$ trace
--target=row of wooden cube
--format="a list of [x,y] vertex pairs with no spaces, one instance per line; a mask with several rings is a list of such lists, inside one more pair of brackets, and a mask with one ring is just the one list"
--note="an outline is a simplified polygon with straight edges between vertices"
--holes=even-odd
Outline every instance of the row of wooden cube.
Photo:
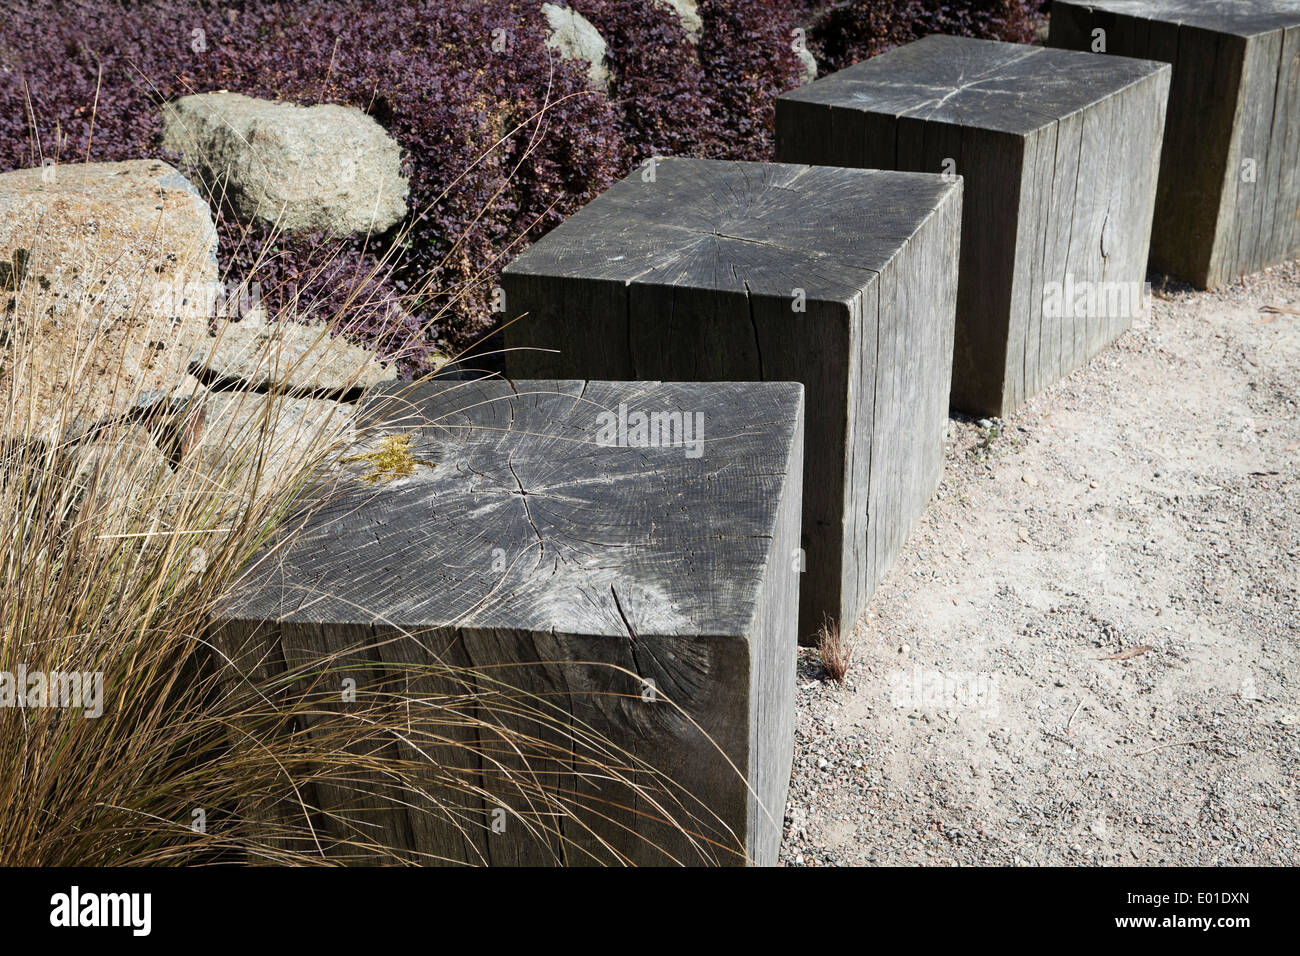
[[[664,159],[634,172],[520,255],[505,271],[507,369],[518,376],[727,381],[789,380],[804,383],[808,396],[802,541],[808,567],[800,591],[800,638],[810,642],[824,623],[852,628],[940,481],[949,407],[1004,416],[1032,394],[1081,365],[1130,325],[1141,304],[1169,73],[1163,63],[933,35],[785,95],[777,102],[777,164]],[[1098,308],[1074,303],[1075,289],[1121,291],[1117,309]],[[1054,285],[1064,309],[1049,307]]]
[[[389,663],[503,667],[523,692],[557,700],[566,720],[612,738],[707,808],[684,836],[624,783],[562,760],[543,768],[558,791],[601,808],[590,830],[546,821],[490,826],[493,812],[528,822],[528,801],[484,797],[456,809],[478,825],[439,825],[399,804],[368,806],[366,818],[415,862],[432,858],[500,863],[774,861],[791,760],[794,640],[827,621],[852,625],[939,481],[949,400],[958,407],[1001,414],[1096,354],[1133,316],[1069,309],[1069,289],[1133,285],[1143,278],[1154,210],[1183,231],[1163,261],[1209,282],[1295,249],[1284,205],[1295,201],[1290,176],[1269,159],[1263,200],[1242,213],[1221,179],[1203,220],[1179,222],[1179,165],[1167,157],[1156,188],[1162,132],[1194,152],[1177,97],[1165,123],[1170,69],[1154,62],[932,37],[783,97],[778,112],[778,164],[664,160],[638,170],[514,261],[504,278],[513,382],[395,387],[370,398],[378,419],[370,441],[398,433],[414,440],[415,475],[376,490],[357,482],[313,517],[307,534],[224,615],[222,640],[233,658],[288,668],[334,652],[342,663],[381,642]],[[1077,46],[1096,16],[1110,16],[1111,47],[1164,58],[1158,29],[1115,28],[1142,3],[1057,4],[1052,41]],[[1239,89],[1262,90],[1263,62],[1279,53],[1275,100],[1288,109],[1294,35],[1284,23],[1280,39],[1227,44],[1242,65]],[[1227,167],[1262,135],[1239,107],[1201,151],[1228,140]],[[1173,85],[1193,87],[1203,25],[1178,31]],[[326,812],[318,835],[331,855],[346,859],[352,833]],[[1266,152],[1288,157],[1295,123],[1275,111]],[[347,799],[322,784],[303,799],[326,811]],[[1043,308],[1054,282],[1067,305],[1062,315]]]
[[[409,857],[498,862],[772,862],[792,757],[793,645],[824,622],[853,624],[932,494],[942,470],[958,289],[962,178],[838,168],[671,159],[620,182],[513,262],[503,278],[509,309],[528,317],[510,326],[512,383],[461,383],[371,399],[384,412],[377,433],[414,437],[413,457],[437,466],[378,491],[356,485],[317,513],[262,586],[249,588],[225,614],[221,642],[235,661],[275,661],[287,671],[330,652],[349,673],[352,656],[381,641],[386,659],[421,666],[490,664],[527,692],[561,694],[570,717],[630,748],[708,807],[691,840],[648,822],[643,799],[607,779],[596,789],[610,832],[566,834],[528,819],[528,807],[482,801],[456,809],[482,826],[444,824],[398,802],[351,809],[360,826],[378,827]],[[330,856],[348,857],[350,795],[318,784],[306,797]],[[650,433],[629,438],[630,418],[657,414],[705,415],[698,455]],[[617,412],[614,441],[599,441],[597,416]],[[500,808],[516,816],[498,833],[486,821]],[[569,791],[589,790],[588,775],[568,771]],[[716,384],[665,385],[655,378]]]

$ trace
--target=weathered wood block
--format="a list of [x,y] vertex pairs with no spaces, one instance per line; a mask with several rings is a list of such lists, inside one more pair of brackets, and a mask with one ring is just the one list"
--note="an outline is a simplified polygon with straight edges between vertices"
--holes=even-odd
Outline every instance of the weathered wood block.
[[1080,366],[1129,326],[1141,302],[1170,69],[1164,64],[973,39],[934,35],[858,64],[778,98],[776,114],[777,158],[781,161],[938,172],[966,177],[951,401],[956,409],[1005,416],[1042,388]]
[[796,381],[805,384],[808,409],[802,535],[807,567],[801,586],[800,638],[809,642],[826,618],[851,628],[937,486],[942,469],[951,360],[961,187],[936,176],[770,164],[667,159],[620,182],[518,257],[503,271],[508,319],[525,316],[506,328],[507,368],[511,375],[709,381]]
[[1174,65],[1156,205],[1151,257],[1152,269],[1181,278],[1207,289],[1300,254],[1300,2],[1285,0],[1097,0],[1052,4],[1050,45],[1165,61]]
[[[411,732],[421,751],[458,768],[487,798],[447,792],[432,772],[428,790],[455,810],[460,826],[378,799],[366,811],[364,830],[419,862],[442,860],[499,864],[590,863],[772,863],[776,860],[792,758],[803,423],[803,389],[794,383],[686,384],[500,380],[384,387],[367,401],[371,446],[392,434],[410,437],[414,472],[380,485],[365,484],[366,464],[344,462],[341,483],[290,546],[221,617],[218,640],[237,662],[280,660],[290,669],[338,653],[322,682],[358,675],[357,655],[405,677],[411,693],[467,694],[428,670],[437,665],[480,668],[481,698],[465,699],[485,728],[445,727],[450,742],[440,749]],[[490,710],[494,682],[536,697],[558,714],[552,723],[609,740],[608,763],[628,768],[635,758],[681,787],[670,796],[640,793],[579,757],[562,757],[575,743],[562,729],[526,719],[511,706]],[[579,810],[580,822],[547,816],[501,782],[501,766],[529,774]],[[518,760],[486,727],[503,720],[555,747],[553,759]],[[328,811],[356,798],[318,785],[306,799]],[[330,852],[346,858],[347,827],[321,821]],[[697,835],[692,841],[661,821],[654,800]],[[465,757],[475,743],[489,758]]]

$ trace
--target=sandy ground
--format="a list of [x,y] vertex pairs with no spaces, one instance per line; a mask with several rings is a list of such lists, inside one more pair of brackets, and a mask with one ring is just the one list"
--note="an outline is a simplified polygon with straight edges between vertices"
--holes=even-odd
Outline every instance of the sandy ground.
[[[1261,311],[1268,306],[1300,311],[1300,263],[1291,263],[1214,293],[1159,289],[1145,318],[1085,368],[1041,394],[1005,423],[951,420],[945,482],[854,637],[855,661],[843,686],[826,680],[814,653],[801,655],[796,756],[781,860],[794,865],[895,864],[1295,864],[1300,862],[1300,377],[1300,313]],[[1104,657],[1145,646],[1150,649],[1121,660]]]

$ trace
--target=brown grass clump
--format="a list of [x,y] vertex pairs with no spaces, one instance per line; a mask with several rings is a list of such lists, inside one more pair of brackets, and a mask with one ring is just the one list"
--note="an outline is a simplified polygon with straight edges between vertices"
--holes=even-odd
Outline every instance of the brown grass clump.
[[853,649],[851,641],[851,632],[847,635],[841,632],[839,625],[834,622],[826,621],[818,633],[817,652],[824,671],[828,678],[837,683],[843,683],[851,665],[853,657]]

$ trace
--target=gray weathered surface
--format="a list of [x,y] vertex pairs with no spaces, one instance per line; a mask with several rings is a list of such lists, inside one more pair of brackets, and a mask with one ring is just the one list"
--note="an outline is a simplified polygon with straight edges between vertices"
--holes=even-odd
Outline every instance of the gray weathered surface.
[[[937,485],[942,469],[952,345],[961,186],[936,176],[784,165],[674,159],[660,161],[653,183],[633,173],[523,253],[504,272],[508,317],[526,316],[507,328],[507,370],[518,377],[591,375],[608,378],[713,381],[798,381],[806,385],[808,409],[802,540],[807,562],[800,595],[800,638],[809,641],[826,617],[852,627]],[[793,311],[795,289],[804,291],[807,311]]]
[[955,408],[1005,416],[1041,388],[1080,366],[1131,323],[1132,314],[1058,315],[1043,305],[1055,282],[1063,292],[1067,278],[1084,287],[1139,290],[1144,277],[1170,68],[1162,64],[995,42],[935,35],[863,62],[777,99],[777,159],[842,166],[956,173],[966,178],[951,402]]
[[[1158,59],[1174,64],[1151,251],[1151,267],[1207,289],[1300,254],[1300,3],[1295,0],[1142,0],[1098,0],[1089,3],[1055,2],[1052,9],[1050,45],[1086,51],[1093,48],[1093,30],[1103,30],[1106,54]],[[1255,181],[1243,175],[1248,159],[1254,161]]]
[[[672,858],[595,820],[597,831],[636,863],[743,862],[742,850],[760,864],[775,861],[792,756],[797,570],[791,559],[798,540],[802,442],[802,389],[793,384],[678,384],[557,381],[495,382],[384,386],[366,407],[381,422],[374,435],[411,434],[419,464],[412,476],[374,487],[355,480],[365,466],[347,465],[343,485],[281,560],[267,566],[223,615],[221,641],[240,661],[282,654],[288,665],[381,640],[364,653],[389,664],[505,665],[495,674],[525,691],[547,694],[574,725],[581,720],[680,784],[712,813],[693,823],[719,845],[694,849],[670,832],[617,812],[619,800],[647,809],[607,780],[601,786],[557,763],[555,787],[612,802],[608,813],[670,850]],[[457,798],[470,824],[466,832],[433,824],[428,814],[375,807],[385,838],[420,860],[425,853],[468,862],[537,863],[611,856],[565,822],[563,843],[550,831],[532,840],[514,823],[501,835],[485,829],[491,804]],[[609,447],[600,444],[600,414],[624,404],[633,411],[704,412],[703,454],[688,458],[683,447]],[[684,708],[642,701],[642,680],[588,662],[616,665],[655,683],[659,694]],[[432,677],[411,678],[417,691],[436,691]],[[318,787],[323,805],[344,798]],[[714,741],[741,772],[732,770],[704,735]]]

